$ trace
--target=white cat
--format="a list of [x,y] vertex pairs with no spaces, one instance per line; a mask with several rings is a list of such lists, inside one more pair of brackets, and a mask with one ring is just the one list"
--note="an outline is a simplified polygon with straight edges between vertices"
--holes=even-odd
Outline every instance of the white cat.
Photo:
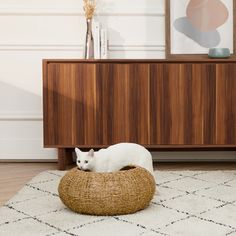
[[92,149],[88,152],[83,152],[79,149],[75,147],[75,153],[76,151],[77,158],[76,162],[78,167],[82,170],[88,170],[96,172],[110,172],[117,171],[123,168],[123,167],[131,165],[140,166],[146,169],[153,174],[153,166],[151,153],[147,149],[140,145],[132,143],[120,143],[111,146],[105,149],[101,149],[96,152]]

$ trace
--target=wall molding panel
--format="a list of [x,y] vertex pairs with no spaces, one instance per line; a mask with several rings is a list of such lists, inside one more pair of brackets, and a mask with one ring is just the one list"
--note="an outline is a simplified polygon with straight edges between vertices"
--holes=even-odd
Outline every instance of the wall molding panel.
[[[43,117],[41,104],[42,82],[42,58],[82,58],[84,47],[84,40],[86,27],[84,14],[82,5],[83,1],[71,0],[60,0],[55,7],[55,0],[34,1],[28,0],[9,0],[2,0],[0,3],[0,26],[1,30],[0,49],[1,54],[0,81],[2,85],[0,89],[1,100],[0,107],[0,160],[41,160],[56,159],[56,150],[43,148],[43,136],[42,125]],[[165,53],[164,30],[164,21],[165,17],[164,0],[135,0],[135,3],[125,0],[100,0],[97,9],[97,13],[95,17],[103,25],[109,29],[109,54],[110,58],[163,58]],[[17,147],[17,151],[12,150],[12,146]],[[131,35],[130,28],[134,27]],[[7,99],[6,103],[2,99]]]
[[165,51],[165,46],[163,45],[110,45],[109,48],[110,51],[158,51],[162,52]]
[[[27,44],[13,43],[9,44],[5,43],[0,43],[0,51],[83,51],[84,46],[81,44],[72,44],[68,43],[60,44],[55,43],[47,44]],[[140,45],[136,44],[130,45],[111,45],[113,44],[109,45],[109,51],[165,51],[165,45]]]
[[[7,8],[0,8],[0,15],[17,16],[21,15],[24,16],[43,16],[47,15],[52,16],[79,16],[84,17],[84,13],[83,13],[82,9],[70,8],[61,8],[63,9],[57,8],[59,9],[53,8],[27,8],[19,7],[15,8],[9,7]],[[162,9],[156,7],[140,8],[129,8],[131,7],[123,8],[112,8],[111,6],[111,8],[100,11],[97,12],[96,17],[103,16],[131,16],[129,17],[138,16],[145,16],[164,17],[165,15]]]
[[9,44],[5,43],[0,43],[0,51],[83,51],[83,45],[77,44],[71,44],[67,43],[63,44],[54,43],[48,44],[44,44],[40,43],[34,44],[28,43],[30,44],[17,43],[13,43]]
[[6,112],[2,112],[1,110],[0,115],[0,121],[41,121],[43,120],[43,116],[42,113],[38,112],[26,112],[20,111]]
[[13,139],[0,139],[0,142],[3,147],[0,151],[0,162],[3,161],[9,160],[9,161],[30,160],[44,160],[44,161],[56,159],[55,156],[57,155],[57,151],[53,149],[44,149],[43,147],[42,138],[37,138],[31,139],[33,138],[25,139],[17,139],[11,138]]

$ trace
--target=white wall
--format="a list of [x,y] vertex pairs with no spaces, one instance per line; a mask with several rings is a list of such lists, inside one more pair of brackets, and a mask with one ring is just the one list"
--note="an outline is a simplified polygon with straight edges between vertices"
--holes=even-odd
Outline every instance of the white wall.
[[[82,8],[83,0],[0,0],[0,47],[0,159],[52,159],[56,157],[56,150],[43,149],[42,118],[42,73],[41,62],[43,58],[82,58],[84,37],[85,37],[85,21]],[[165,49],[164,44],[164,0],[137,0],[133,1],[121,0],[117,1],[113,0],[99,0],[97,19],[105,26],[109,28],[110,52],[110,58],[163,58]]]
[[[0,160],[9,159],[31,159],[48,160],[56,158],[56,151],[52,149],[43,149],[42,118],[42,73],[41,62],[43,58],[82,58],[83,46],[85,31],[85,21],[82,8],[82,0],[0,0],[0,46]],[[137,0],[133,1],[121,0],[98,0],[98,10],[97,19],[105,26],[109,28],[109,50],[110,58],[164,58],[165,51],[164,4],[164,0]],[[165,153],[162,158],[166,158]],[[175,153],[171,155],[175,158]]]

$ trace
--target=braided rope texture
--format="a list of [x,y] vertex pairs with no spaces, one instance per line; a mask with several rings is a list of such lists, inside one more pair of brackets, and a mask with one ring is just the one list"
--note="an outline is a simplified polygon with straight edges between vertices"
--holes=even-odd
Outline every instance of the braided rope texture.
[[92,215],[121,215],[134,213],[147,207],[152,199],[155,193],[156,186],[154,178],[146,169],[139,167],[127,167],[119,171],[107,173],[89,172],[82,171],[77,168],[74,168],[68,172],[61,180],[58,187],[59,196],[63,203],[71,210],[78,213]]

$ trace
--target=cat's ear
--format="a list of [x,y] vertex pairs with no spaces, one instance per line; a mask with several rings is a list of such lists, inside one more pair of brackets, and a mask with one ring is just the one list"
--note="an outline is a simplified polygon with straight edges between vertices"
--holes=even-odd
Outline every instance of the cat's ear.
[[82,154],[82,152],[79,148],[75,148],[75,151],[78,156]]
[[93,157],[94,157],[94,151],[95,150],[91,149],[88,154],[88,156]]

